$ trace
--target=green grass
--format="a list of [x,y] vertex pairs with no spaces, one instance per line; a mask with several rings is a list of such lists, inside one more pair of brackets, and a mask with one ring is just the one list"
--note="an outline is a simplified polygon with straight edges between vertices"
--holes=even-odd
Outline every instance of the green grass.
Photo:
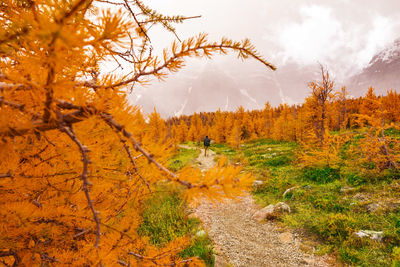
[[181,169],[187,165],[195,160],[198,156],[200,152],[201,151],[194,148],[195,149],[178,148],[178,152],[168,161],[168,168],[174,171],[177,171]]
[[214,266],[214,258],[211,240],[209,238],[206,234],[199,236],[196,235],[201,229],[199,220],[195,218],[188,218],[188,213],[186,204],[181,198],[178,192],[169,191],[163,188],[161,190],[156,192],[153,196],[146,201],[144,211],[142,215],[143,220],[138,229],[139,235],[148,237],[151,244],[158,246],[163,246],[169,242],[179,237],[186,236],[191,236],[191,245],[180,252],[180,256],[184,258],[195,257],[197,256],[203,260],[207,266]]
[[236,151],[229,146],[225,144],[212,144],[210,147],[210,149],[214,151],[217,155],[224,155],[228,157],[229,158],[231,158],[236,155]]
[[400,130],[395,128],[390,128],[385,130],[385,135],[397,138],[400,138]]
[[[244,169],[253,172],[260,179],[265,181],[264,186],[256,188],[253,193],[256,199],[265,205],[285,201],[292,208],[292,213],[282,216],[279,220],[287,226],[304,229],[321,242],[317,250],[321,253],[335,253],[340,261],[357,266],[395,266],[396,262],[400,263],[400,205],[374,212],[369,212],[367,206],[371,203],[393,203],[399,198],[400,186],[400,173],[392,171],[386,171],[378,176],[371,177],[364,173],[358,172],[356,166],[345,166],[347,149],[358,142],[362,135],[356,135],[342,149],[343,164],[341,168],[301,168],[296,162],[296,143],[290,142],[280,142],[262,139],[244,143],[239,150],[234,150],[225,145],[214,145],[213,150],[222,155],[226,153],[230,159],[239,158],[244,165]],[[365,238],[361,239],[357,237],[353,233],[362,230],[384,231],[384,237],[382,243]],[[283,197],[283,193],[290,187],[298,187]],[[399,133],[391,130],[386,133],[395,136]],[[358,196],[365,196],[364,200]],[[343,190],[350,187],[349,191]]]

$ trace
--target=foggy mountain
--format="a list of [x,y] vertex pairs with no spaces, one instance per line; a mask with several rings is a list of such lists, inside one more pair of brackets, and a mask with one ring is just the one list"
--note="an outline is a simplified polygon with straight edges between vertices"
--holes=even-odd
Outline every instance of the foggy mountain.
[[387,90],[396,89],[399,91],[400,87],[400,39],[397,39],[393,44],[376,54],[370,61],[368,65],[357,74],[350,78],[347,84],[351,94],[358,96],[365,95],[366,92],[369,86],[373,86],[377,95],[382,94],[386,94]]
[[208,62],[199,73],[194,70],[186,70],[182,75],[178,73],[168,78],[167,82],[155,82],[148,88],[140,88],[134,92],[133,103],[142,107],[144,112],[149,113],[156,107],[163,117],[206,111],[226,110],[233,111],[242,106],[246,109],[262,109],[267,101],[274,107],[282,103],[294,104],[302,102],[309,91],[307,85],[309,81],[318,78],[318,69],[314,67],[303,67],[293,63],[280,67],[275,72],[259,66],[258,62],[248,63],[245,68],[240,62],[226,67],[214,62]]
[[[226,110],[231,111],[235,110],[241,105],[246,109],[262,109],[267,101],[274,107],[282,103],[294,104],[302,103],[310,91],[307,85],[310,81],[319,80],[320,72],[318,65],[301,65],[290,61],[279,67],[275,72],[260,66],[258,62],[250,61],[245,63],[239,62],[235,64],[226,64],[210,61],[200,69],[190,67],[179,73],[172,75],[164,82],[153,82],[149,88],[141,88],[133,93],[132,102],[137,105],[142,106],[144,112],[151,113],[156,106],[158,111],[164,118],[197,112],[206,111]],[[341,81],[335,81],[338,89],[342,83],[346,85],[351,95],[358,96],[365,94],[369,86],[374,86],[377,94],[384,94],[387,90],[400,88],[400,38],[390,46],[376,54],[370,61],[368,65],[358,73]]]

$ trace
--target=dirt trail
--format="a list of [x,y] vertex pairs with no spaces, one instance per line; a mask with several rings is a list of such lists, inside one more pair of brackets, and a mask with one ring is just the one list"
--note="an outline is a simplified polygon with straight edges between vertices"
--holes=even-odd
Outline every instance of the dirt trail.
[[[327,257],[320,257],[305,253],[299,248],[303,246],[301,238],[297,234],[287,230],[283,230],[275,224],[271,222],[260,223],[252,219],[252,215],[260,208],[254,203],[253,199],[249,194],[238,201],[230,201],[216,205],[209,203],[204,203],[195,208],[194,215],[202,220],[205,228],[208,232],[215,245],[216,255],[215,267],[236,266],[234,267],[297,266],[334,266]],[[210,168],[215,164],[214,159],[215,154],[212,150],[206,158],[204,155],[204,149],[202,149],[200,155],[196,160],[202,170],[206,170]]]

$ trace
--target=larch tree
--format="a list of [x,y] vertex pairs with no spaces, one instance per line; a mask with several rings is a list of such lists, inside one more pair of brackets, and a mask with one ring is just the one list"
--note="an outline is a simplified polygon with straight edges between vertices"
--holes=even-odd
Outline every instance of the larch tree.
[[271,136],[271,132],[273,127],[274,119],[274,112],[269,102],[266,102],[265,105],[263,112],[263,115],[265,119],[265,126],[263,135],[268,138],[272,137]]
[[383,107],[385,111],[386,111],[384,115],[386,120],[392,122],[396,121],[400,121],[400,113],[398,109],[400,106],[400,95],[395,91],[391,90],[387,92],[387,96],[383,99]]
[[227,139],[227,143],[232,147],[238,149],[240,148],[241,140],[241,125],[238,119],[233,122],[233,126]]
[[153,142],[158,143],[163,143],[166,141],[167,133],[167,126],[165,125],[165,121],[161,118],[160,114],[154,108],[154,110],[148,117],[148,123],[149,127],[148,131],[148,135],[150,135]]
[[347,107],[347,101],[348,95],[347,88],[344,86],[343,86],[337,96],[337,101],[336,99],[337,107],[336,106],[337,114],[337,124],[338,129],[345,129],[348,124]]
[[378,100],[378,98],[375,93],[375,89],[373,87],[369,87],[364,99],[361,104],[359,113],[358,118],[358,124],[363,127],[366,123],[368,126],[368,121],[372,120],[371,119],[379,117],[380,103]]
[[[365,166],[364,171],[371,172],[375,174],[387,169],[398,169],[398,163],[400,160],[400,156],[398,152],[400,149],[400,141],[396,138],[386,136],[385,131],[393,126],[384,122],[387,112],[384,107],[384,98],[375,96],[374,88],[370,87],[360,108],[360,114],[357,115],[357,121],[359,125],[364,126],[364,135],[358,146],[354,148],[356,156],[356,161],[358,161],[360,166]],[[388,95],[386,99],[392,99],[393,95]]]
[[314,103],[317,113],[318,114],[314,114],[314,119],[313,119],[315,123],[314,128],[316,135],[319,140],[320,145],[322,146],[324,141],[326,129],[327,105],[334,87],[334,83],[331,79],[328,71],[321,65],[320,65],[322,80],[318,82],[311,82],[309,85],[312,91],[312,102]]
[[[226,54],[229,50],[236,51],[239,58],[254,58],[270,69],[276,69],[258,54],[248,39],[238,42],[223,37],[219,42],[209,42],[205,33],[180,42],[176,41],[159,56],[154,55],[148,29],[156,23],[176,35],[173,25],[188,19],[182,16],[165,16],[146,6],[139,0],[67,0],[3,0],[0,5],[0,201],[0,260],[4,265],[23,266],[53,265],[84,266],[140,266],[187,263],[200,264],[197,259],[180,259],[177,252],[189,242],[183,237],[160,249],[153,247],[137,234],[143,200],[152,192],[154,185],[160,181],[167,181],[185,188],[185,195],[189,199],[206,196],[217,199],[225,195],[238,194],[251,183],[251,177],[240,173],[239,169],[222,167],[223,162],[205,175],[194,169],[186,168],[176,175],[163,166],[171,150],[168,144],[162,142],[164,128],[157,137],[151,134],[154,127],[146,123],[138,109],[128,104],[127,97],[137,84],[149,82],[151,78],[163,79],[171,72],[179,71],[187,57],[210,57],[217,53]],[[103,72],[101,67],[112,61],[121,67],[117,71]],[[120,62],[131,67],[129,72],[123,71]]]

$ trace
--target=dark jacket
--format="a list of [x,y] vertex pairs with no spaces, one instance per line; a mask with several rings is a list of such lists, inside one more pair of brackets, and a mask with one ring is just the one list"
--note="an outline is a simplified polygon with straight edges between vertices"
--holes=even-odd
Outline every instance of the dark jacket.
[[204,146],[210,146],[210,142],[211,140],[210,139],[206,137],[204,140]]

